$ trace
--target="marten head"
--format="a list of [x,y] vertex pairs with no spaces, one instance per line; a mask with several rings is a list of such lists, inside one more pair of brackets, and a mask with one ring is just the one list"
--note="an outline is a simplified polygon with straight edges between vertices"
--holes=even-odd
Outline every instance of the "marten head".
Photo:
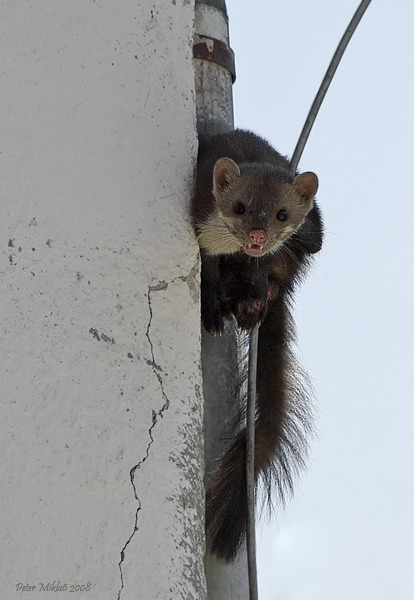
[[318,177],[312,172],[306,172],[293,178],[287,170],[278,168],[266,163],[246,163],[239,166],[230,158],[222,157],[214,165],[212,194],[214,198],[214,210],[199,228],[199,244],[209,254],[228,254],[243,252],[251,256],[258,257],[270,252],[274,252],[298,229],[313,206],[313,201],[318,188]]

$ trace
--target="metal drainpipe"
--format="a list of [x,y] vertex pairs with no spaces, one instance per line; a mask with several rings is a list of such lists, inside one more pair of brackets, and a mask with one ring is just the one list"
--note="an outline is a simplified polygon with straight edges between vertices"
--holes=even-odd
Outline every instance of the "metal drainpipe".
[[[228,17],[224,0],[195,0],[195,24],[194,53],[196,92],[197,129],[199,134],[211,134],[230,131],[234,128],[232,94],[232,85],[235,79],[234,56],[229,46]],[[205,421],[205,452],[206,474],[210,470],[215,460],[223,451],[225,442],[223,435],[226,423],[233,417],[235,408],[231,399],[231,392],[236,386],[238,367],[238,346],[235,328],[229,327],[223,337],[214,337],[202,330],[202,361]],[[247,600],[249,596],[248,587],[246,554],[242,549],[238,560],[230,564],[226,564],[207,553],[205,560],[208,600]]]

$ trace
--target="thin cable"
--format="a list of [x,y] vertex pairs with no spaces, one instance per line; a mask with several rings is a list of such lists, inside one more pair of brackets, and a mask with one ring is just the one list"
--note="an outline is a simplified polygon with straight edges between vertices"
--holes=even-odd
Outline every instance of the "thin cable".
[[[256,561],[255,512],[255,424],[256,387],[257,371],[257,352],[259,329],[257,324],[250,333],[248,375],[247,415],[246,430],[246,476],[248,513],[247,520],[247,548],[249,591],[249,600],[258,600],[257,570]],[[332,80],[346,48],[361,19],[372,0],[362,0],[350,22],[335,52],[311,107],[290,162],[291,169],[295,173],[317,115]]]
[[296,172],[297,167],[305,147],[318,112],[347,46],[361,19],[372,0],[362,0],[343,35],[335,52],[316,95],[306,120],[297,143],[291,159],[290,164],[292,171]]
[[249,585],[249,596],[250,600],[258,600],[257,572],[256,561],[255,517],[255,513],[254,509],[255,503],[255,412],[256,390],[257,368],[257,354],[259,325],[257,325],[250,331],[249,358],[248,385],[248,398],[246,418],[246,429],[247,433],[246,452],[246,476],[247,494],[248,512],[246,533]]

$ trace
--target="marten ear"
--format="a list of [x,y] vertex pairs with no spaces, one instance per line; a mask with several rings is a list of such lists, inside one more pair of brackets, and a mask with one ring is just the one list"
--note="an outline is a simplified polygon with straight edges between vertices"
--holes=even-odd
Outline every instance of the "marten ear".
[[226,190],[240,175],[240,171],[238,166],[231,158],[224,157],[217,160],[214,166],[213,175],[213,193],[215,196],[217,192],[222,192]]
[[318,179],[315,173],[311,172],[306,172],[299,175],[293,181],[292,185],[295,190],[305,201],[310,202],[315,196],[317,192],[318,188]]

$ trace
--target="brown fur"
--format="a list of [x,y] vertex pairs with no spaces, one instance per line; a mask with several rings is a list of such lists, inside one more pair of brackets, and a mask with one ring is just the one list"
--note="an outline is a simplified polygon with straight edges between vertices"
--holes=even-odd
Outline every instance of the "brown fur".
[[[287,492],[292,492],[294,476],[303,467],[307,448],[307,439],[312,421],[305,379],[290,350],[295,331],[289,310],[289,302],[296,283],[305,274],[312,254],[320,249],[322,242],[322,222],[314,198],[317,188],[317,177],[312,173],[296,174],[290,172],[288,161],[262,139],[249,132],[238,130],[200,141],[197,185],[192,208],[195,229],[200,243],[202,258],[202,322],[210,333],[221,333],[226,320],[235,318],[240,328],[247,330],[260,323],[258,352],[255,461],[256,481],[263,480],[270,500],[271,489],[275,489],[283,503]],[[245,469],[246,434],[242,413],[231,442],[208,481],[206,499],[206,518],[208,541],[211,551],[225,560],[233,560],[245,535],[247,512]],[[280,220],[280,211],[286,211],[286,219]]]

